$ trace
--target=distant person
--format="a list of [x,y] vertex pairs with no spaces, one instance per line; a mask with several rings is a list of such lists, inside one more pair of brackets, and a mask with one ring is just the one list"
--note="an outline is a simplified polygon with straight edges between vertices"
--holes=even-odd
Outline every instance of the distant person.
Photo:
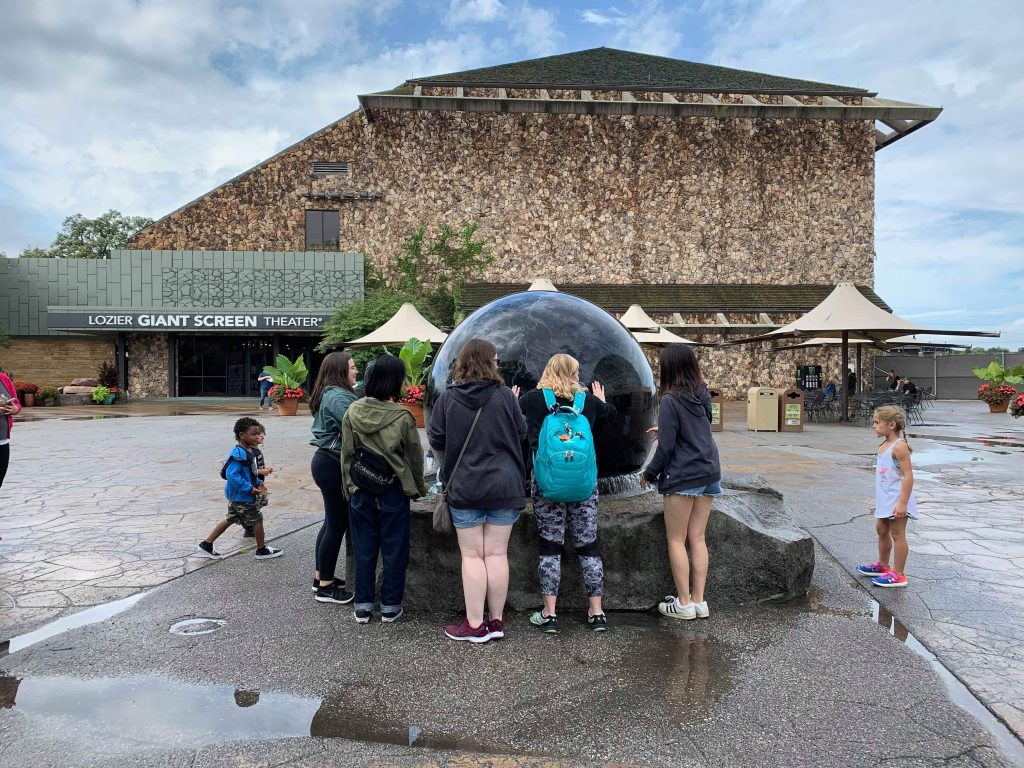
[[903,380],[902,393],[905,396],[915,396],[918,391],[916,385],[909,376]]
[[[256,447],[252,448],[253,459],[256,469],[256,473],[259,478],[264,479],[273,473],[273,467],[266,467],[265,458],[262,449],[266,434],[265,426],[260,425],[259,441]],[[255,536],[254,528],[247,524],[244,528],[243,538],[251,538]],[[262,510],[268,503],[268,494],[263,494],[258,497],[260,509]]]
[[[556,605],[561,579],[561,556],[567,527],[571,534],[588,596],[588,624],[594,631],[606,631],[608,624],[602,605],[604,586],[604,566],[598,540],[598,503],[596,455],[593,449],[593,430],[598,424],[613,421],[617,415],[616,407],[605,402],[605,389],[599,381],[593,381],[590,393],[580,382],[578,361],[566,354],[555,354],[547,363],[536,389],[521,395],[519,403],[527,422],[527,437],[533,460],[532,503],[540,541],[539,578],[544,608],[531,614],[530,621],[543,632],[553,634],[558,632]],[[557,449],[552,453],[547,441],[552,435],[549,419],[557,426],[559,414],[567,416],[564,422],[568,427],[573,419],[570,408],[584,419],[591,438],[588,445],[581,446],[578,456],[586,456],[586,464],[581,460],[573,466],[592,472],[593,484],[589,489],[580,489],[581,498],[571,501],[556,500],[566,496],[553,480],[545,488],[545,469],[539,465],[547,454],[552,459],[561,455]],[[562,437],[567,447],[584,438],[581,425]],[[558,436],[554,435],[553,443],[559,443]]]
[[273,385],[271,377],[267,372],[261,372],[257,378],[257,382],[260,392],[259,411],[262,411],[265,401],[267,410],[269,413],[272,407],[272,403],[270,399],[269,392]]
[[722,495],[719,453],[711,432],[711,397],[701,375],[698,362],[692,348],[685,344],[673,344],[664,348],[660,356],[661,392],[657,428],[653,431],[658,444],[656,451],[642,474],[643,485],[655,484],[664,500],[664,518],[671,570],[677,591],[658,604],[659,613],[670,618],[685,620],[708,618],[710,614],[705,592],[709,560],[705,532],[714,497]]
[[275,558],[283,554],[282,550],[266,544],[259,496],[267,492],[266,485],[257,474],[252,450],[259,446],[261,425],[252,417],[242,417],[235,422],[234,433],[237,443],[228,455],[221,473],[226,482],[224,492],[229,505],[226,519],[216,525],[206,539],[198,543],[199,550],[206,557],[219,559],[223,556],[213,548],[214,542],[233,524],[253,526],[257,547],[254,557],[259,560]]
[[0,371],[0,487],[2,487],[9,465],[10,455],[10,438],[13,427],[13,416],[21,411],[21,404],[17,397],[17,393],[12,380],[7,374]]
[[309,407],[313,417],[311,444],[317,449],[311,460],[311,474],[323,497],[324,518],[315,543],[315,569],[313,579],[314,599],[318,602],[346,605],[352,602],[354,594],[346,588],[345,580],[337,577],[336,570],[343,539],[349,530],[349,504],[344,492],[345,479],[342,472],[341,457],[343,420],[348,409],[357,399],[355,384],[358,373],[355,361],[347,353],[336,351],[328,354],[321,364],[310,398]]
[[427,491],[423,475],[423,451],[414,417],[398,403],[406,373],[404,361],[386,353],[380,357],[365,381],[366,396],[350,405],[344,417],[341,458],[347,495],[350,501],[349,528],[355,558],[354,617],[358,624],[368,623],[376,606],[376,568],[379,557],[383,562],[380,612],[382,623],[393,623],[401,617],[409,556],[410,517],[410,499],[425,496]]
[[887,388],[890,391],[896,391],[900,388],[901,381],[900,377],[894,369],[890,369],[886,378]]
[[454,363],[453,380],[432,407],[427,433],[431,448],[442,463],[437,476],[444,481],[460,550],[466,614],[461,622],[444,627],[445,635],[451,640],[481,643],[505,637],[503,614],[508,590],[509,570],[507,550],[512,528],[526,504],[525,469],[521,445],[527,434],[527,425],[518,403],[519,387],[507,388],[498,370],[497,350],[491,342],[472,338],[462,346]]
[[847,392],[851,394],[856,392],[857,381],[857,377],[856,373],[853,368],[849,368],[847,374]]
[[837,387],[835,382],[830,379],[825,385],[823,393],[826,399],[831,399],[836,397],[837,391]]
[[[878,561],[855,568],[860,575],[871,577],[871,583],[876,586],[890,588],[907,587],[905,568],[909,553],[906,532],[908,519],[918,519],[910,448],[906,438],[906,414],[899,406],[885,406],[874,410],[872,425],[875,434],[883,440],[877,451],[875,474],[875,506],[876,532],[878,536]],[[889,567],[890,555],[894,556],[893,567]]]

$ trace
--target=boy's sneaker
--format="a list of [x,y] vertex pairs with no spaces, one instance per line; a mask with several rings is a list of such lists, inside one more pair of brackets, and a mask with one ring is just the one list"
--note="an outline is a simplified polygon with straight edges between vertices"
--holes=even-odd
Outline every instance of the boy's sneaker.
[[503,619],[490,619],[485,622],[488,631],[489,639],[494,640],[502,639],[505,637],[504,624]]
[[247,538],[251,538],[255,537],[254,528],[250,527],[244,527],[243,537]]
[[214,550],[213,544],[203,540],[198,543],[198,548],[203,555],[212,559],[221,559],[223,556],[218,552]]
[[692,603],[684,605],[680,603],[677,596],[666,596],[665,601],[658,603],[658,610],[661,615],[671,618],[683,620],[692,620],[696,618],[696,608]]
[[404,613],[404,608],[400,608],[396,611],[381,612],[381,619],[382,623],[395,623]]
[[488,642],[491,638],[489,630],[489,622],[485,621],[475,628],[470,625],[468,619],[464,619],[458,624],[449,625],[444,628],[444,633],[449,639],[457,641],[466,641],[477,644]]
[[857,566],[855,570],[862,576],[875,577],[883,575],[889,572],[890,570],[889,566],[878,561],[867,565]]
[[892,570],[880,576],[871,579],[872,584],[879,587],[886,587],[890,588],[907,586],[907,578],[905,574]]
[[693,604],[695,609],[695,614],[697,618],[709,618],[710,613],[708,605],[706,601],[701,601],[703,602]]
[[343,605],[351,603],[354,599],[354,593],[346,590],[344,586],[340,586],[335,583],[334,585],[317,589],[315,595],[314,599],[318,602],[339,604]]
[[362,609],[356,609],[354,612],[354,618],[357,624],[368,624],[372,615],[371,611]]
[[[315,594],[320,587],[320,580],[314,577],[312,581],[312,590]],[[332,586],[337,586],[343,588],[345,587],[346,583],[344,579],[335,578]]]
[[588,623],[595,632],[600,632],[607,631],[608,627],[607,619],[604,613],[599,613],[601,614],[588,615]]
[[256,550],[255,555],[255,559],[259,560],[276,558],[283,554],[283,550],[268,545]]
[[558,634],[557,615],[552,615],[548,616],[544,615],[542,611],[536,611],[530,617],[531,624],[538,627],[545,633],[554,634]]

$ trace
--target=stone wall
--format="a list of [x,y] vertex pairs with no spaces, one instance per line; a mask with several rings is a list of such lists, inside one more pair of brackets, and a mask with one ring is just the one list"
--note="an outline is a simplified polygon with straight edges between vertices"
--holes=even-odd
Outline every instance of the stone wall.
[[127,335],[128,369],[128,391],[132,397],[168,397],[168,334],[135,333]]
[[38,385],[59,387],[69,384],[73,378],[96,378],[99,366],[105,361],[114,363],[116,350],[114,338],[81,337],[62,336],[58,337],[12,337],[10,348],[0,348],[0,367],[22,380],[29,381]]
[[[497,259],[486,280],[526,280],[542,274],[557,282],[833,283],[842,278],[873,285],[874,136],[870,121],[680,118],[574,115],[425,112],[372,110],[352,114],[146,229],[135,238],[132,248],[290,251],[304,249],[304,210],[340,210],[340,250],[364,253],[374,264],[389,268],[405,237],[422,224],[480,222],[482,235],[494,240]],[[346,176],[313,177],[312,161],[347,161],[350,172]]]

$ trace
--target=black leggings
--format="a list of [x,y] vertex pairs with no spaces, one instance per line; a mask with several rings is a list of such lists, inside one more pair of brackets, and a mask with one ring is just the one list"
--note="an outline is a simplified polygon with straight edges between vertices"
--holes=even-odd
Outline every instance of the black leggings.
[[[1,488],[9,465],[10,449],[10,444],[0,445],[0,486]],[[4,416],[0,415],[0,418],[7,418]]]
[[311,462],[311,473],[315,483],[320,489],[324,500],[325,516],[324,522],[317,536],[315,556],[316,568],[321,580],[330,581],[335,578],[335,572],[343,538],[349,528],[349,514],[348,503],[343,494],[342,486],[343,478],[340,460],[318,450],[314,455]]

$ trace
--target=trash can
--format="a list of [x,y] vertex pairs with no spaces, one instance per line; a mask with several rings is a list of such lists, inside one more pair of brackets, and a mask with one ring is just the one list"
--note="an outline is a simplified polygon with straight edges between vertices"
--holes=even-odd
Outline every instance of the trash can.
[[779,423],[781,432],[803,432],[804,410],[803,406],[804,400],[803,392],[799,389],[791,388],[779,392]]
[[711,426],[712,432],[719,432],[723,431],[724,424],[723,419],[723,401],[721,389],[716,387],[708,387],[711,398],[711,407],[712,411]]
[[747,393],[747,429],[751,431],[769,431],[778,432],[779,426],[778,389],[769,387],[750,387]]

